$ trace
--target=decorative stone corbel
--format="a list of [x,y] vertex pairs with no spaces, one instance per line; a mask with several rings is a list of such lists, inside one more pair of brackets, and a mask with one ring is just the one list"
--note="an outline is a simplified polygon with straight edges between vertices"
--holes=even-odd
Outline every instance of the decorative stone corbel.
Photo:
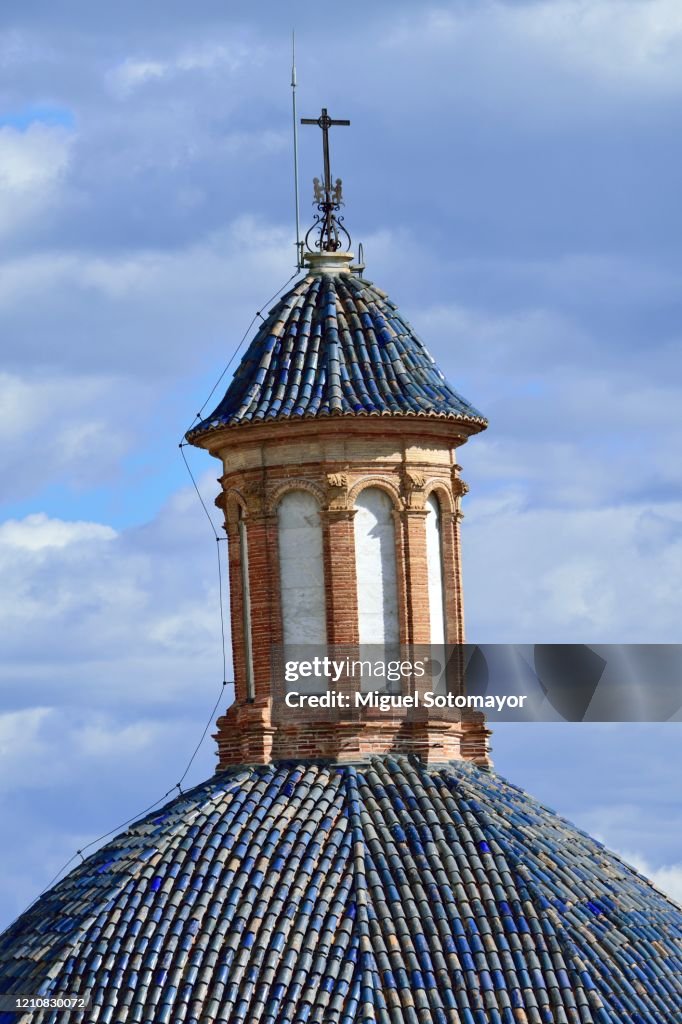
[[266,514],[267,510],[267,506],[265,490],[263,483],[259,478],[246,481],[240,489],[242,495],[246,505],[247,514],[254,517]]
[[229,534],[231,525],[229,511],[229,506],[227,496],[225,492],[221,490],[214,500],[214,504],[223,514],[223,522],[222,527],[225,532]]
[[469,485],[455,473],[462,468],[456,465],[453,469],[452,490],[455,505],[454,516],[455,522],[459,522],[464,518],[464,514],[461,509],[461,498],[469,492]]
[[346,509],[348,506],[348,477],[345,472],[326,474],[327,492],[327,507],[334,510],[341,509]]
[[419,509],[423,508],[425,499],[424,489],[426,484],[426,478],[425,474],[417,470],[404,468],[403,473],[403,487],[406,505],[408,509]]

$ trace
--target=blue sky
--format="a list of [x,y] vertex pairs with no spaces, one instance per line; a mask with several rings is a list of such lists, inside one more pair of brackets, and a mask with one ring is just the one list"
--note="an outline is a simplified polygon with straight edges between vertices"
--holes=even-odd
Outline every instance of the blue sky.
[[[469,638],[489,642],[680,642],[679,585],[682,563],[680,292],[682,215],[678,187],[682,125],[682,12],[676,0],[535,0],[528,2],[343,5],[253,3],[237,12],[218,2],[133,4],[5,2],[0,30],[0,430],[0,577],[0,801],[8,828],[0,857],[0,922],[17,914],[75,849],[144,807],[175,783],[215,700],[221,673],[214,544],[176,446],[251,318],[293,271],[289,69],[289,32],[297,25],[300,114],[313,117],[322,105],[353,123],[333,138],[334,170],[344,178],[348,226],[365,248],[367,275],[399,302],[455,386],[490,417],[490,429],[460,453],[467,482],[464,559]],[[679,724],[625,726],[507,725],[496,730],[493,753],[499,770],[651,873],[669,891],[682,894],[678,783],[682,767]],[[308,216],[309,182],[320,170],[318,132],[300,131],[303,220]],[[192,466],[210,503],[219,471],[202,452],[191,453]],[[199,781],[214,769],[213,745],[207,740],[187,780]]]

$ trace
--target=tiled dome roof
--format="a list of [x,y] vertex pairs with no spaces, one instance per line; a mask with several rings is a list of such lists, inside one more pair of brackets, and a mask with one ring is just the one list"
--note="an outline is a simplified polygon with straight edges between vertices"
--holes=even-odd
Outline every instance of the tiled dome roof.
[[504,780],[464,762],[429,770],[404,758],[384,757],[365,766],[273,765],[224,771],[136,824],[86,861],[44,896],[0,938],[0,990],[27,993],[92,993],[92,1008],[88,1013],[37,1012],[30,1022],[286,1024],[669,1024],[680,1019],[682,912],[617,857]]
[[350,273],[311,273],[297,282],[274,306],[252,341],[237,370],[228,391],[213,413],[188,432],[188,439],[213,428],[267,420],[340,415],[414,415],[447,417],[467,421],[482,430],[487,420],[449,385],[424,345],[390,299],[373,284]]

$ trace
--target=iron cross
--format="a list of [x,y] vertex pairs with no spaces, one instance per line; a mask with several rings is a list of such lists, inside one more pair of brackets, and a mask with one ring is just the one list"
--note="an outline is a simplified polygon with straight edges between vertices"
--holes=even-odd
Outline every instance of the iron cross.
[[323,137],[324,171],[324,186],[327,197],[331,194],[332,188],[329,150],[329,138],[328,134],[330,126],[346,126],[350,125],[350,120],[344,119],[332,119],[328,114],[327,108],[322,108],[321,115],[318,119],[310,119],[302,118],[300,123],[308,125],[317,125],[322,129]]

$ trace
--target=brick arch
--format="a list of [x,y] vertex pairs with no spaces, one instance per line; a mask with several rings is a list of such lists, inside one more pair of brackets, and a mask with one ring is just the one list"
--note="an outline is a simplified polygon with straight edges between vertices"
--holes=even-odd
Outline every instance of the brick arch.
[[272,513],[276,511],[277,506],[286,493],[293,491],[305,491],[313,495],[317,501],[321,509],[324,507],[326,497],[325,493],[321,487],[308,479],[302,478],[296,478],[286,481],[280,484],[268,495],[266,503],[268,511]]
[[443,513],[454,513],[456,510],[455,502],[451,491],[447,484],[442,480],[437,478],[433,478],[426,483],[424,489],[424,502],[433,492],[441,503],[441,509]]
[[225,516],[225,520],[228,525],[236,525],[239,515],[239,509],[241,509],[245,517],[248,517],[248,503],[243,493],[236,486],[224,491],[221,497],[221,503]]
[[348,503],[349,507],[353,507],[357,498],[362,491],[370,487],[376,487],[387,493],[391,500],[396,511],[403,510],[404,504],[399,489],[391,480],[385,477],[375,476],[369,476],[363,478],[356,482],[350,490],[348,496]]

